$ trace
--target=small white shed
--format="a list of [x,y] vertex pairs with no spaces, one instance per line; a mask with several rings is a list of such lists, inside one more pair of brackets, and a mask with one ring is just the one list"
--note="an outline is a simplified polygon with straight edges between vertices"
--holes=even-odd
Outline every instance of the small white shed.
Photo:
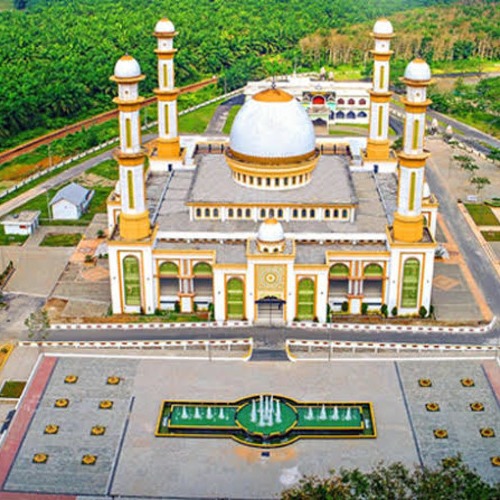
[[5,234],[9,235],[30,235],[35,232],[39,225],[39,221],[40,211],[33,211],[27,210],[19,213],[10,215],[4,218],[1,223],[4,227]]
[[80,218],[86,210],[92,198],[94,191],[85,188],[75,183],[71,183],[57,192],[57,193],[50,202],[53,219],[59,219],[76,220]]

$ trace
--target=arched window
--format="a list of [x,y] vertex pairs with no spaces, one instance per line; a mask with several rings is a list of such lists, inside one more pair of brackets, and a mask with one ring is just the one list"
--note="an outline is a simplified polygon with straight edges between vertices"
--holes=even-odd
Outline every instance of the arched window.
[[205,215],[205,217],[210,217],[210,209],[206,208],[204,213]]
[[270,218],[274,218],[275,214],[275,212],[273,208],[272,207],[269,211],[269,216]]
[[352,111],[350,111],[347,115],[347,119],[355,119],[356,117],[355,113]]
[[362,111],[358,113],[358,118],[365,118],[367,117],[367,113],[363,111]]
[[125,305],[130,306],[141,306],[141,287],[140,278],[139,259],[134,256],[126,256],[123,260],[122,264],[123,272],[124,296]]
[[348,211],[347,209],[343,209],[342,212],[342,218],[347,218],[348,216]]
[[301,212],[301,216],[302,218],[306,218],[307,216],[307,211],[306,209],[302,209]]
[[297,298],[297,317],[300,319],[313,319],[314,315],[314,295],[315,289],[314,282],[311,278],[306,278],[299,281],[298,287]]
[[242,209],[240,208],[238,208],[237,211],[237,217],[240,218],[242,217],[243,213]]
[[331,214],[331,213],[330,209],[326,209],[324,213],[324,217],[326,218],[330,218]]
[[364,269],[364,276],[367,277],[374,277],[372,278],[378,277],[382,277],[383,273],[383,270],[381,266],[377,264],[368,264]]
[[271,186],[271,178],[266,178],[266,186]]
[[420,262],[415,258],[408,258],[405,262],[403,268],[403,276],[401,294],[401,307],[406,308],[412,308],[417,307],[418,303],[419,282],[420,276]]
[[251,216],[251,209],[248,208],[245,210],[245,214],[246,218],[250,218]]
[[340,217],[339,216],[339,211],[338,209],[334,209],[333,213],[333,217],[336,218]]
[[197,208],[195,214],[196,212],[196,217],[201,217],[202,212],[200,208]]
[[232,278],[228,280],[226,287],[226,303],[227,319],[240,319],[244,317],[244,289],[243,280],[236,278]]
[[217,208],[216,207],[213,211],[213,216],[217,218],[219,217],[219,209]]
[[178,265],[173,262],[164,262],[160,265],[159,270],[160,277],[161,276],[177,277],[178,275]]
[[313,209],[312,208],[309,212],[309,217],[311,218],[315,218],[316,214],[315,215],[315,210]]
[[274,182],[276,187],[279,186],[280,180],[278,177],[276,177]]
[[337,101],[338,106],[339,105],[343,105],[345,104],[345,100],[343,98],[339,98]]
[[292,216],[293,218],[297,218],[298,216],[298,211],[297,209],[293,209]]
[[341,111],[337,112],[336,118],[339,119],[344,119],[345,117],[345,113]]
[[261,218],[265,218],[266,217],[266,213],[265,209],[262,208],[260,211],[260,216]]
[[232,218],[233,216],[234,218],[234,211],[231,207],[229,210],[228,208],[228,217]]
[[335,264],[331,266],[329,272],[330,278],[337,278],[339,279],[348,278],[349,274],[349,268],[344,264],[338,263],[340,264]]
[[312,102],[313,105],[324,105],[325,103],[325,98],[322,96],[316,95],[318,96],[314,96]]
[[212,276],[213,273],[211,265],[205,262],[198,262],[193,268],[193,274],[196,276]]
[[351,98],[348,100],[348,105],[353,105],[355,104],[355,100]]
[[359,100],[359,105],[366,105],[366,100],[363,98]]
[[277,217],[279,218],[283,218],[283,211],[282,209],[278,209],[277,213]]

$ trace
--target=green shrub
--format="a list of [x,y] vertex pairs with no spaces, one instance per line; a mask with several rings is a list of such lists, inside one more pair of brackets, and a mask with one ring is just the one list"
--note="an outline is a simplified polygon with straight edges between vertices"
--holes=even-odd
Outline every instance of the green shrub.
[[396,316],[398,315],[398,310],[396,306],[394,306],[391,311],[391,315],[395,317]]
[[388,308],[387,304],[382,304],[380,309],[380,313],[386,318],[388,317]]
[[426,317],[427,315],[427,309],[422,305],[419,309],[419,315],[422,319]]
[[348,301],[343,301],[341,307],[341,311],[345,313],[346,312],[348,312],[349,308],[349,306]]
[[366,315],[368,311],[368,304],[366,303],[362,303],[361,308],[361,313],[364,315]]

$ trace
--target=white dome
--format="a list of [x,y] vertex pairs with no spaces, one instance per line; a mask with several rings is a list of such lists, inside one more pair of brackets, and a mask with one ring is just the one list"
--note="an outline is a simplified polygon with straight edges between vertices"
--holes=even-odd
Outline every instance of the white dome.
[[135,78],[141,76],[141,70],[139,65],[137,61],[132,57],[128,55],[125,55],[118,60],[115,66],[114,71],[114,76],[117,78]]
[[170,20],[166,18],[163,18],[159,21],[158,21],[155,27],[155,33],[163,33],[168,34],[175,33],[175,28],[173,24]]
[[431,79],[431,71],[429,65],[422,59],[415,59],[407,65],[404,75],[405,79],[409,80],[420,81],[427,81]]
[[283,158],[301,156],[313,152],[315,148],[315,136],[312,123],[306,112],[299,102],[289,94],[279,89],[268,89],[255,95],[245,103],[237,115],[232,126],[230,137],[230,146],[233,151],[244,155],[263,158]]
[[280,222],[275,219],[267,219],[261,224],[259,228],[257,237],[260,242],[267,243],[277,243],[283,241],[285,237],[284,234],[283,228]]
[[393,33],[393,28],[391,22],[387,19],[383,18],[378,20],[377,20],[374,26],[373,30],[373,34],[378,35],[392,35]]

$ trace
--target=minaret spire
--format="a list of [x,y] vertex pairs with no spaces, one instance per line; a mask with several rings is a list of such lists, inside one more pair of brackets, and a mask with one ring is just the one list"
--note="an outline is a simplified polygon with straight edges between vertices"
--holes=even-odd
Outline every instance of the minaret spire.
[[174,64],[174,57],[177,50],[173,46],[173,39],[177,34],[174,26],[172,22],[165,17],[156,24],[154,34],[158,41],[157,49],[154,50],[158,57],[158,87],[154,91],[157,96],[158,102],[158,127],[157,156],[153,161],[168,164],[172,164],[180,159],[180,145],[178,127],[177,98],[179,94],[179,90],[175,87]]
[[116,63],[111,80],[118,84],[118,96],[113,101],[118,105],[119,115],[120,146],[113,154],[119,165],[120,199],[121,206],[119,223],[120,237],[126,240],[140,240],[149,236],[151,232],[149,217],[149,213],[147,209],[144,176],[144,166],[145,152],[141,143],[140,107],[145,98],[139,96],[138,85],[145,78],[137,61],[129,55],[125,55]]
[[390,99],[392,94],[389,90],[390,65],[389,64],[390,58],[393,52],[390,48],[390,44],[391,40],[394,36],[392,24],[386,19],[379,19],[375,24],[373,29],[372,36],[375,42],[374,49],[370,51],[374,58],[373,81],[373,88],[370,92],[370,114],[369,137],[367,142],[366,157],[367,161],[382,161],[389,160],[390,155],[389,150],[389,140],[388,136],[389,128],[389,113]]
[[394,217],[394,239],[406,242],[416,242],[421,241],[423,236],[424,218],[422,212],[422,204],[424,181],[424,172],[426,160],[430,155],[424,151],[424,140],[426,121],[426,109],[431,102],[427,97],[427,88],[431,82],[431,71],[426,62],[421,59],[416,59],[407,66],[402,81],[407,85],[407,91],[406,96],[402,101],[405,106],[406,115],[403,144],[403,150],[398,154],[399,160],[399,182],[397,211]]

